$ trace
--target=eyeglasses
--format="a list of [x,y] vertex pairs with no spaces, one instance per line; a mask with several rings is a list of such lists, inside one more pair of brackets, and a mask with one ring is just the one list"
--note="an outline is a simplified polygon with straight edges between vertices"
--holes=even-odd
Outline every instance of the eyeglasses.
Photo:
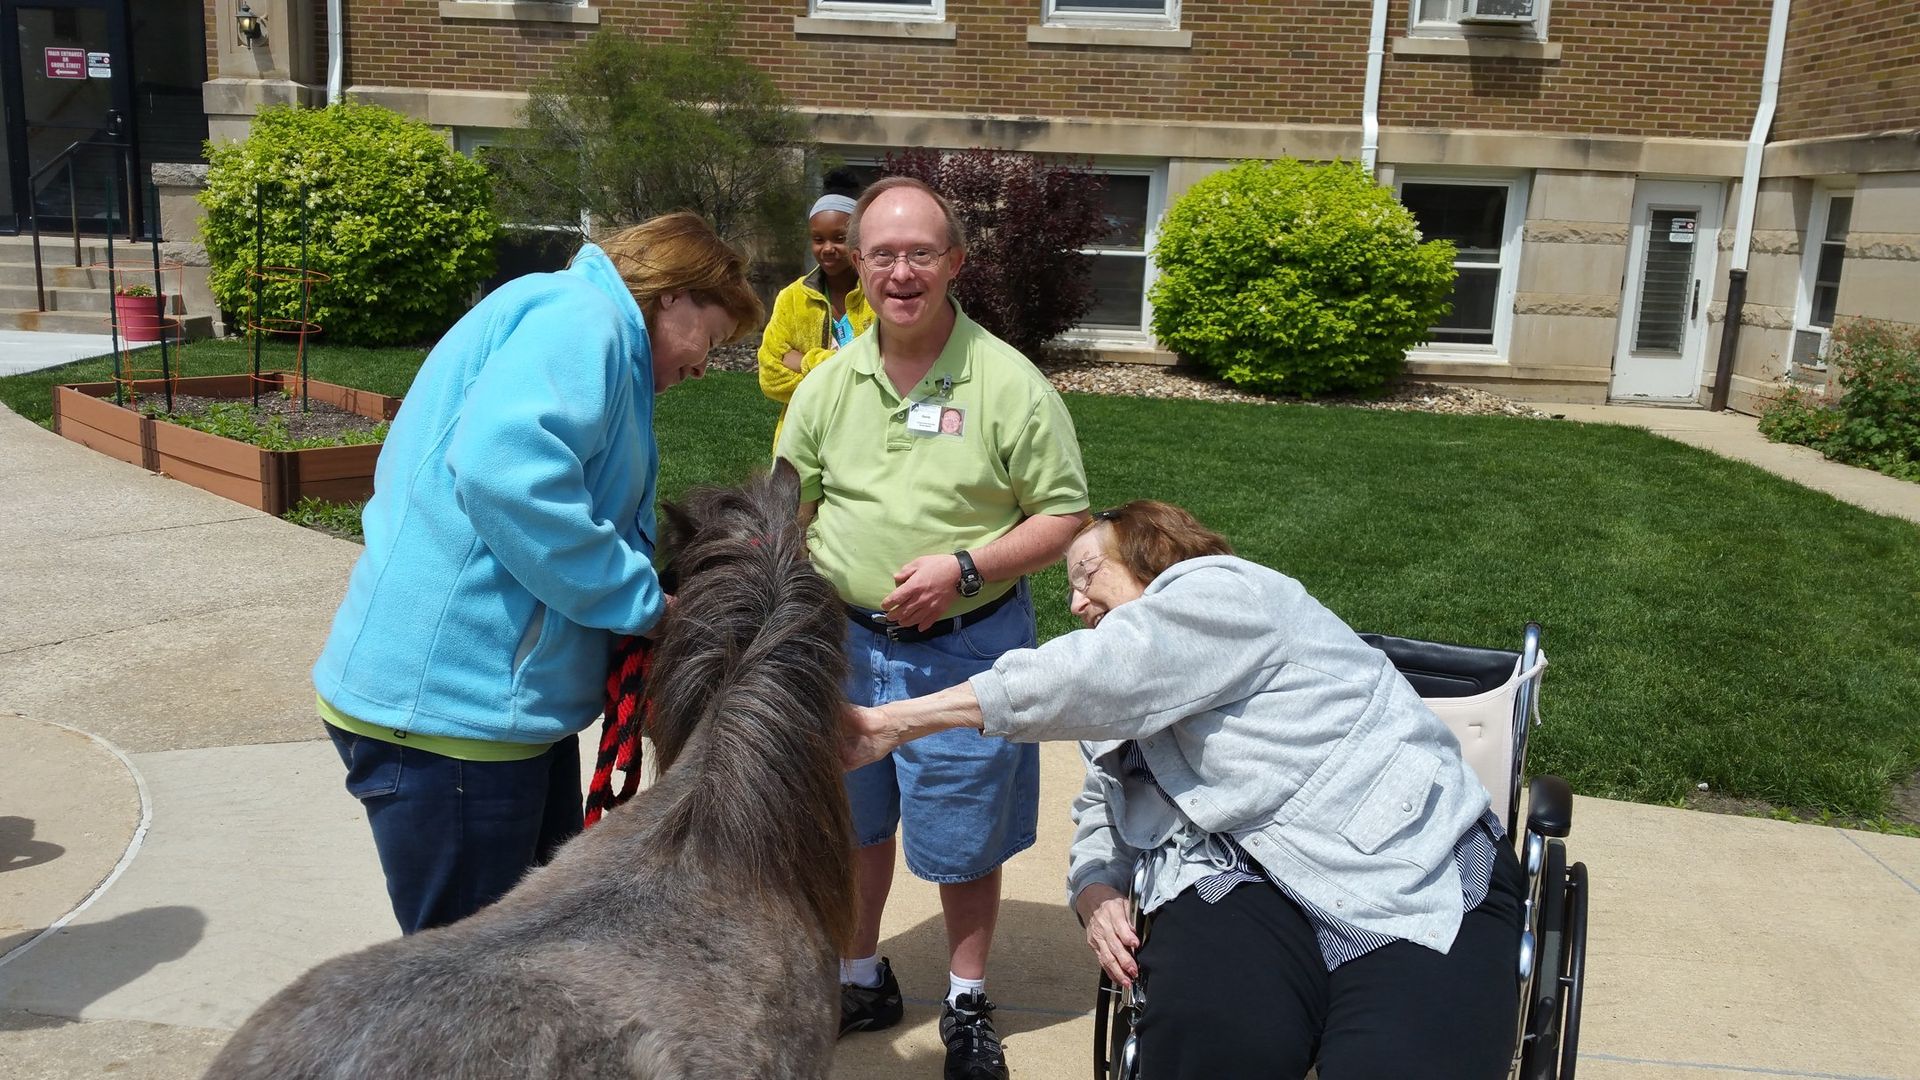
[[1120,516],[1122,507],[1115,507],[1090,513],[1091,521],[1112,522]]
[[[1103,567],[1106,554],[1102,552],[1085,557],[1069,566],[1067,577],[1072,591],[1084,594],[1090,585],[1092,576]],[[1095,564],[1089,568],[1082,571],[1089,563]]]
[[912,267],[919,269],[930,269],[939,259],[951,251],[951,247],[937,251],[929,248],[916,248],[903,253],[898,253],[883,249],[860,253],[862,261],[867,265],[878,270],[889,270],[896,261],[903,258]]

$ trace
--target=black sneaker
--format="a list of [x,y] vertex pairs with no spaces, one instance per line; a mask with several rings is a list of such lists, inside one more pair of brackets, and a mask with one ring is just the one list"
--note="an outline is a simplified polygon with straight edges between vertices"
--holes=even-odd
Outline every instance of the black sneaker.
[[994,1006],[981,991],[962,995],[953,1003],[946,1005],[940,1023],[941,1037],[947,1048],[944,1072],[944,1080],[1008,1080],[1009,1075],[1000,1040],[991,1022]]
[[897,1024],[902,1018],[904,1009],[901,988],[891,969],[889,959],[882,957],[878,966],[882,981],[875,987],[866,987],[850,984],[841,984],[840,1037],[852,1032],[881,1030]]

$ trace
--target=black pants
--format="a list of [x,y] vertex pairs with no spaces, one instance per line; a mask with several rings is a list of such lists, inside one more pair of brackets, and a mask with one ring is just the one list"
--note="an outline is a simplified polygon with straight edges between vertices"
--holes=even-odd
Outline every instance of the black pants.
[[568,736],[537,757],[511,762],[469,762],[358,735],[327,725],[327,729],[347,770],[346,788],[363,803],[370,823],[395,915],[403,935],[455,922],[500,898],[532,867],[543,864],[561,844],[581,830],[583,816],[577,736]]
[[1297,1080],[1317,1063],[1320,1080],[1504,1080],[1515,1044],[1518,1000],[1516,969],[1525,879],[1508,843],[1500,843],[1489,892],[1483,903],[1467,915],[1447,955],[1401,940],[1327,971],[1314,931],[1300,908],[1267,882],[1242,884],[1211,906],[1189,890],[1155,912],[1140,958],[1147,1001],[1140,1029],[1142,1076],[1154,1080]]

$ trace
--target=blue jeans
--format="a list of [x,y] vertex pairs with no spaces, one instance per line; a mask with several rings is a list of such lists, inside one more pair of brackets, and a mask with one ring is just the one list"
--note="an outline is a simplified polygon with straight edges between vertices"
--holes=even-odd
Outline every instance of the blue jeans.
[[358,735],[325,725],[347,770],[346,789],[362,802],[368,816],[395,915],[404,935],[454,922],[497,900],[582,828],[578,739],[570,735],[533,759],[507,762],[466,761]]
[[[1039,799],[1038,745],[1014,743],[969,729],[945,731],[905,744],[886,757],[845,776],[859,847],[887,841],[903,825],[905,861],[914,875],[939,884],[963,883],[985,876],[1013,855],[1034,843]],[[875,705],[947,689],[990,667],[1003,652],[1037,645],[1032,599],[1023,580],[1017,597],[980,622],[924,642],[902,643],[850,622],[846,641],[849,672],[845,688],[853,704]]]

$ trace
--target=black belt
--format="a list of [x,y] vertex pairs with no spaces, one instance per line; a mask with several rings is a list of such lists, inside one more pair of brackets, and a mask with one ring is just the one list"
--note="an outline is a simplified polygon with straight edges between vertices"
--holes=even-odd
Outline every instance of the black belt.
[[884,613],[849,604],[845,605],[850,620],[856,626],[887,637],[891,641],[906,643],[922,642],[943,636],[961,628],[983,620],[1014,599],[1021,589],[1017,586],[980,607],[958,616],[939,620],[924,630],[892,623]]

